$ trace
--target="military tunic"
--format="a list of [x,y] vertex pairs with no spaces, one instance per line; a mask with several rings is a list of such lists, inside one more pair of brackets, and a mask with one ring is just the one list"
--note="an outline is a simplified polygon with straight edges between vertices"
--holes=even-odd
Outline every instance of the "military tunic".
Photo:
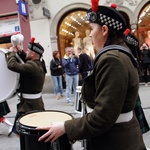
[[18,62],[17,58],[16,57],[16,53],[14,52],[12,52],[8,55],[7,60],[8,64],[8,68],[13,71],[16,72],[20,73],[20,79],[18,92],[22,93],[21,94],[21,97],[20,102],[17,106],[18,110],[18,112],[26,112],[36,110],[44,110],[44,106],[41,95],[39,98],[32,99],[22,97],[22,94],[37,94],[41,92],[43,88],[43,86],[45,79],[45,72],[42,65],[40,60],[29,60],[25,63],[23,64]]
[[115,123],[120,114],[129,112],[133,110],[135,105],[136,100],[138,95],[139,81],[137,70],[133,65],[129,57],[125,54],[116,50],[112,50],[114,51],[109,51],[104,53],[99,57],[95,63],[94,68],[92,74],[85,79],[82,89],[82,94],[84,99],[86,98],[94,102],[94,106],[89,105],[94,108],[92,112],[85,115],[83,117],[71,120],[65,122],[65,130],[68,137],[71,141],[75,140],[88,139],[89,143],[88,150],[111,150],[109,149],[116,150],[144,150],[145,146],[143,142],[142,136],[138,122],[134,114],[132,119],[127,122]]

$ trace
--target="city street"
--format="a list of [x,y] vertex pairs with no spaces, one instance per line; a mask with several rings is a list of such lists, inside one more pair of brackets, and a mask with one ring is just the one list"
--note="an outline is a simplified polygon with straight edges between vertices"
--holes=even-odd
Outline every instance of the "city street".
[[[78,117],[81,115],[77,113],[75,111],[75,105],[73,106],[69,106],[66,104],[65,97],[59,100],[56,100],[54,94],[44,93],[43,92],[43,97],[46,110],[58,110],[64,112],[66,112],[70,114],[74,117]],[[0,150],[20,150],[20,141],[18,137],[17,137],[13,134],[9,137],[7,136],[8,132],[8,128],[2,124],[0,128],[0,129],[2,133],[0,136]],[[141,99],[143,110],[144,108],[145,115],[150,126],[150,85],[146,86],[143,85],[145,84],[140,84],[139,92]],[[16,114],[16,104],[18,103],[18,99],[16,95],[15,97],[12,98],[8,100],[8,101],[11,111],[6,117],[13,123],[15,114]],[[146,145],[146,147],[150,148],[150,141],[149,143],[150,137],[150,131],[143,135],[144,141]],[[78,141],[73,144],[73,146],[74,150],[84,150],[80,141]]]

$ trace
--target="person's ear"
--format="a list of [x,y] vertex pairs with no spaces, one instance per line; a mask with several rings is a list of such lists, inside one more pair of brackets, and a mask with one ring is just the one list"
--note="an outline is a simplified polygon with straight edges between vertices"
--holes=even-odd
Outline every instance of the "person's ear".
[[32,58],[35,54],[35,52],[33,50],[31,53]]
[[107,25],[103,25],[102,28],[102,32],[103,36],[106,36],[108,34],[108,30],[109,30]]

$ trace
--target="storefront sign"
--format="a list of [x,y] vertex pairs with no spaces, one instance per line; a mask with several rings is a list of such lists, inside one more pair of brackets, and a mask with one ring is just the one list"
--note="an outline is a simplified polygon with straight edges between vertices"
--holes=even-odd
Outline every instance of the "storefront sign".
[[24,16],[28,16],[26,6],[26,2],[25,2],[21,0],[19,0],[19,5],[18,3],[19,9],[19,14]]
[[9,36],[13,35],[14,34],[20,33],[20,28],[19,21],[17,16],[10,16],[6,17],[0,18],[0,37]]

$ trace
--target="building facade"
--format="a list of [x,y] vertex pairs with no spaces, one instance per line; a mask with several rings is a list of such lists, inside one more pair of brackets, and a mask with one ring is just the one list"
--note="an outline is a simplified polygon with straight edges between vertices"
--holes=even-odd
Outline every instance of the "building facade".
[[[46,59],[47,65],[47,70],[49,67],[49,60],[51,59],[52,55],[52,51],[57,49],[63,53],[64,49],[60,49],[61,45],[59,37],[61,34],[59,31],[60,26],[64,19],[65,18],[71,13],[75,11],[85,11],[89,9],[91,5],[89,0],[63,0],[59,0],[59,3],[47,0],[41,0],[38,5],[33,2],[37,0],[30,0],[29,12],[29,16],[35,16],[31,18],[30,19],[31,35],[37,37],[40,42],[44,44],[46,51],[44,58]],[[126,14],[127,18],[128,16],[130,21],[132,31],[135,31],[137,36],[142,33],[146,36],[146,32],[150,29],[150,24],[148,27],[148,23],[138,34],[138,25],[139,17],[145,7],[150,7],[150,1],[148,0],[101,0],[99,3],[102,5],[108,5],[108,6],[112,3],[117,3],[118,5],[118,9]],[[42,8],[43,6],[47,8],[50,12],[50,18],[45,17],[41,15],[41,16],[38,17],[38,12],[40,13],[39,9],[40,10],[42,15]],[[33,8],[34,6],[34,9],[32,9],[32,13],[30,13],[30,8]],[[80,27],[80,30],[85,30],[83,26],[83,28]],[[150,19],[150,15],[146,18]],[[74,31],[78,30],[79,32],[79,29],[75,29]],[[69,23],[71,24],[72,23],[73,25],[73,21]],[[148,19],[146,20],[150,22],[150,21]],[[69,28],[66,29],[70,30]],[[73,34],[72,39],[74,36]],[[63,37],[66,38],[68,37]],[[139,39],[142,40],[144,39]]]
[[[27,43],[31,37],[35,37],[36,41],[40,43],[44,47],[45,51],[43,56],[46,62],[47,72],[48,70],[47,76],[46,83],[45,87],[49,90],[46,91],[52,92],[52,87],[50,76],[50,71],[49,69],[50,61],[52,58],[52,52],[58,49],[63,57],[65,47],[73,44],[72,41],[75,35],[76,31],[80,32],[80,37],[83,39],[85,36],[85,31],[90,30],[89,26],[85,22],[85,18],[86,12],[91,6],[90,0],[60,0],[55,2],[51,0],[19,0],[26,3],[27,10],[28,16],[24,16],[18,13],[18,0],[11,0],[12,3],[10,5],[10,0],[6,0],[1,2],[0,9],[0,16],[2,17],[12,13],[17,12],[20,23],[21,29],[21,33],[25,35],[25,40],[24,47],[26,48]],[[147,31],[150,30],[150,0],[102,0],[98,3],[101,5],[105,5],[109,6],[111,3],[115,3],[118,5],[118,9],[122,12],[129,21],[130,27],[131,29],[139,39],[141,45],[143,42],[147,35]],[[2,6],[7,5],[7,8]],[[29,20],[29,24],[27,23]],[[13,10],[12,8],[13,5]]]

